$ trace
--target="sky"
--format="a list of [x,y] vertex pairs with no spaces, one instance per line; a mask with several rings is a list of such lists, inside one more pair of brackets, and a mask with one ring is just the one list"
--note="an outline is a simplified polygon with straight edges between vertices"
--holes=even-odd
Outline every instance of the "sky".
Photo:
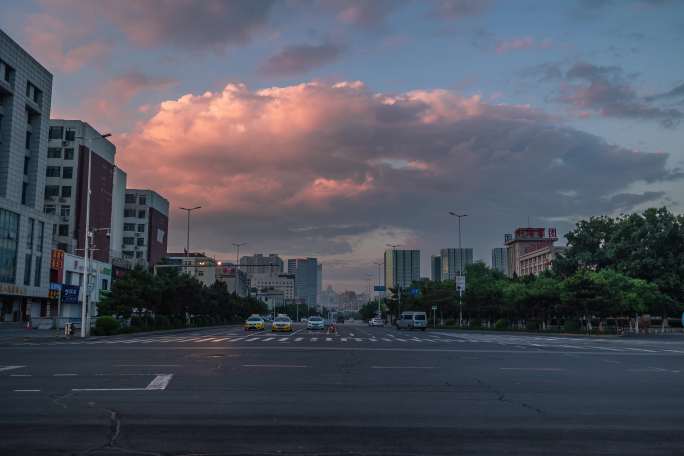
[[472,0],[349,0],[200,0],[70,0],[20,1],[0,0],[0,26],[54,74],[52,118],[82,119],[102,132],[111,132],[119,166],[128,173],[128,187],[154,189],[170,200],[169,251],[182,251],[185,243],[185,214],[177,208],[202,205],[192,218],[191,248],[225,260],[236,257],[232,242],[246,242],[240,253],[278,253],[284,258],[314,256],[323,263],[325,288],[365,290],[388,243],[421,250],[423,276],[430,276],[429,258],[441,248],[457,247],[457,220],[447,212],[467,213],[462,226],[463,247],[473,247],[475,258],[490,263],[491,249],[503,245],[504,234],[523,226],[556,227],[562,236],[580,219],[603,214],[616,215],[661,205],[681,214],[684,191],[684,2],[673,0],[502,1]]

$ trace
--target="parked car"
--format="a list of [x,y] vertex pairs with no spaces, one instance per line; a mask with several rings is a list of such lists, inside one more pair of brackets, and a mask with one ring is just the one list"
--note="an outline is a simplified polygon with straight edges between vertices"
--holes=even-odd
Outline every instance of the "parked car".
[[307,325],[307,329],[310,330],[321,330],[325,329],[325,325],[324,321],[321,317],[317,316],[313,316],[308,319]]
[[401,313],[400,318],[396,320],[395,324],[398,330],[405,329],[419,329],[424,331],[427,326],[427,315],[425,312],[413,311],[406,311]]
[[385,323],[383,319],[379,317],[373,317],[368,321],[368,325],[372,327],[381,327],[385,325]]

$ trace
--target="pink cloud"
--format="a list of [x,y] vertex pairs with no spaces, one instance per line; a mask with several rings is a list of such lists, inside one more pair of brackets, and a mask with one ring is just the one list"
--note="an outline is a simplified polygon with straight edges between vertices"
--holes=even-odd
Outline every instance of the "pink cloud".
[[507,40],[498,40],[495,51],[500,54],[510,52],[515,50],[519,50],[532,48],[535,44],[534,38],[528,36],[526,37],[522,37],[514,38]]

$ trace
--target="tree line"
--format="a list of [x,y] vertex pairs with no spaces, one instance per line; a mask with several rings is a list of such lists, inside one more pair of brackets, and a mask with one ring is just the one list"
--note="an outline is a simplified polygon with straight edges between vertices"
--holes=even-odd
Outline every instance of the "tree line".
[[[573,230],[566,235],[568,249],[554,261],[553,270],[535,277],[509,278],[481,263],[469,265],[466,271],[467,284],[465,294],[459,300],[454,281],[435,282],[427,280],[415,282],[410,290],[403,290],[398,300],[398,290],[393,290],[394,297],[384,303],[384,311],[394,316],[405,310],[421,310],[431,314],[433,306],[438,307],[437,316],[452,321],[459,319],[459,309],[470,326],[494,324],[507,326],[514,322],[521,322],[529,329],[545,329],[550,326],[581,327],[591,331],[597,324],[602,330],[607,323],[619,327],[639,315],[648,314],[663,318],[678,317],[683,310],[684,294],[684,216],[673,214],[665,208],[651,208],[640,214],[623,215],[615,218],[604,216],[578,222]],[[362,308],[362,315],[367,318],[376,313],[377,302],[372,302]]]

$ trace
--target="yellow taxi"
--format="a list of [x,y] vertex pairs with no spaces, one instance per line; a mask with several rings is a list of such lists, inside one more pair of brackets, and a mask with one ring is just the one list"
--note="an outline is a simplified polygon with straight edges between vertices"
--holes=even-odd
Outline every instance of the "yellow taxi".
[[274,332],[292,332],[293,328],[292,320],[287,316],[279,316],[273,321],[271,331]]
[[257,315],[252,315],[245,321],[244,328],[246,331],[253,330],[263,330],[265,327],[265,322],[263,318]]

